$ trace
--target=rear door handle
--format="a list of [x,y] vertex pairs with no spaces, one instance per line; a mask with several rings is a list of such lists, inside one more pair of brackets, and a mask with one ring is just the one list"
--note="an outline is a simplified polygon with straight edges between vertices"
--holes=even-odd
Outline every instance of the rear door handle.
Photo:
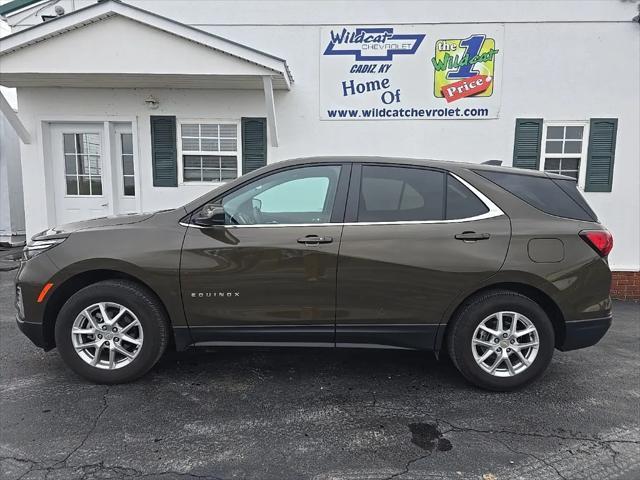
[[472,241],[485,240],[490,238],[490,234],[486,233],[467,232],[463,232],[463,233],[455,235],[455,239],[459,240],[468,241]]
[[332,243],[334,238],[326,236],[308,235],[297,239],[297,242],[302,244],[309,245],[315,245]]

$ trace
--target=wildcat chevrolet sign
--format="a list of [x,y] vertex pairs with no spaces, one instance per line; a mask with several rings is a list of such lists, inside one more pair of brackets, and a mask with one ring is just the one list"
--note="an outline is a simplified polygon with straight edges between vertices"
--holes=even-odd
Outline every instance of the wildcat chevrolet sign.
[[500,106],[500,85],[502,62],[503,26],[471,31],[466,27],[450,25],[427,26],[325,27],[321,29],[320,62],[320,118],[324,120],[437,119],[485,119],[498,117]]
[[330,30],[331,39],[325,50],[324,55],[353,55],[356,61],[393,61],[393,55],[414,54],[426,35],[420,34],[402,34],[394,33],[394,28],[389,27],[377,28],[358,28],[351,30],[344,28],[340,31]]

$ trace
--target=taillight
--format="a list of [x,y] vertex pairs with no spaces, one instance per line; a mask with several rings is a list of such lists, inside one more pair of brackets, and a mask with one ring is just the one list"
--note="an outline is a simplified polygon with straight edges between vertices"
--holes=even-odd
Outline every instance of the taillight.
[[600,256],[605,257],[609,254],[613,247],[613,236],[608,230],[584,230],[579,233],[580,237],[596,251]]

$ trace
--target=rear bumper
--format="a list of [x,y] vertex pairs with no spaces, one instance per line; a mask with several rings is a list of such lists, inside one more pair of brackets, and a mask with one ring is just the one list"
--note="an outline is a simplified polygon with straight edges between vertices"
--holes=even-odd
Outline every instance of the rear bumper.
[[588,347],[594,345],[603,337],[610,327],[612,322],[612,316],[585,320],[567,321],[565,325],[565,338],[563,344],[557,347],[559,350],[564,351],[573,350]]

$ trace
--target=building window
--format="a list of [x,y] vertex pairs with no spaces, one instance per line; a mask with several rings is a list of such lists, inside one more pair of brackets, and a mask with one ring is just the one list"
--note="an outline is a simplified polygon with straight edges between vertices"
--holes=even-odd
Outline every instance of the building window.
[[180,123],[180,142],[183,178],[183,182],[222,182],[237,178],[239,174],[239,144],[238,133],[239,129],[237,123],[186,123]]
[[65,172],[66,194],[69,196],[102,196],[101,159],[101,146],[100,135],[96,133],[65,133],[63,136],[63,143],[65,162]]
[[133,147],[132,133],[122,133],[120,138],[121,140],[121,156],[122,166],[123,188],[123,196],[135,196],[135,175],[134,170]]
[[581,175],[581,169],[586,165],[587,143],[585,140],[587,137],[587,122],[545,122],[544,131],[544,136],[542,144],[542,152],[540,165],[542,170],[552,173],[556,173],[572,177],[582,184],[584,175]]

